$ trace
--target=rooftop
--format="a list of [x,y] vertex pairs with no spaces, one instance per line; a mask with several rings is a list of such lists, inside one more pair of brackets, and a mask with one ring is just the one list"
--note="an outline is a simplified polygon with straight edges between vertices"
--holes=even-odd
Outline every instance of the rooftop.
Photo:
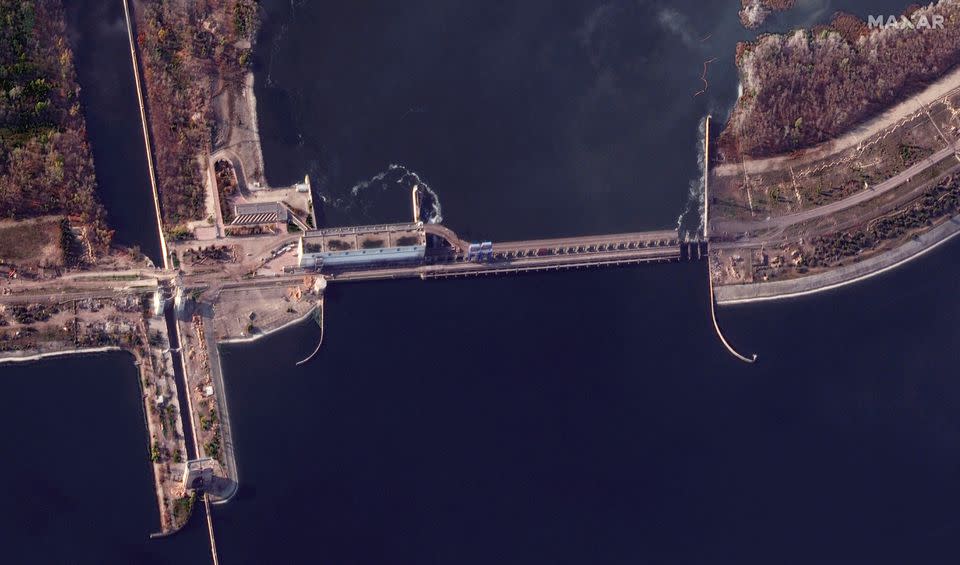
[[231,224],[238,225],[242,225],[285,222],[288,220],[288,210],[281,202],[262,202],[260,203],[252,203],[236,204],[234,207],[235,217]]
[[339,228],[330,228],[305,232],[302,238],[305,253],[315,253],[360,250],[368,250],[401,247],[421,246],[425,245],[425,233],[422,225],[411,223],[404,224],[387,224],[364,226],[355,226]]

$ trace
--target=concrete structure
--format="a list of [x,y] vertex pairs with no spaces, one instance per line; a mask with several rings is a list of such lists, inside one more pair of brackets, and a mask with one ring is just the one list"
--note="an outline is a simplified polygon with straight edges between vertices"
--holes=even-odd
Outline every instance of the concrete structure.
[[419,262],[424,259],[426,248],[426,235],[422,225],[411,224],[392,224],[335,228],[305,232],[301,237],[298,248],[298,265],[302,268],[312,268],[361,266],[368,265]]
[[292,187],[299,193],[304,193],[309,194],[311,190],[310,180],[308,175],[305,175],[303,183],[295,183]]
[[258,202],[252,203],[234,204],[234,218],[231,225],[257,225],[262,224],[285,223],[289,220],[289,215],[287,207],[279,202]]
[[158,287],[155,292],[153,296],[152,304],[153,314],[156,318],[162,316],[167,304],[167,300],[162,289]]
[[215,459],[210,458],[203,458],[188,461],[184,470],[183,481],[183,486],[185,490],[203,490],[208,486],[213,484]]

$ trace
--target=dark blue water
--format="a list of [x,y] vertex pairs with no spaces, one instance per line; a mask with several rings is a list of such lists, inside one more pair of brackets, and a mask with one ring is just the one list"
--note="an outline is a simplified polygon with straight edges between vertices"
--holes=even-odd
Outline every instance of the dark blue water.
[[0,542],[7,563],[209,563],[205,526],[197,520],[176,537],[160,541],[149,541],[149,533],[159,530],[160,522],[138,380],[138,373],[131,356],[123,352],[77,358],[53,359],[25,365],[3,365],[0,374],[6,401],[0,413],[0,453],[4,453],[3,482],[7,486],[0,516]]
[[[727,355],[710,328],[704,264],[690,264],[494,280],[382,283],[331,288],[323,353],[305,368],[292,365],[313,348],[317,329],[301,328],[224,354],[243,487],[235,503],[217,515],[221,552],[231,562],[316,560],[325,563],[938,563],[958,550],[960,387],[952,377],[957,364],[957,242],[908,267],[852,288],[795,301],[722,310],[721,319],[734,343],[761,356],[757,366],[746,366]],[[445,224],[470,237],[510,238],[674,226],[698,178],[698,122],[707,111],[723,119],[736,97],[733,44],[753,36],[738,26],[735,6],[700,2],[367,3],[336,5],[266,2],[257,85],[267,174],[273,183],[288,182],[307,169],[326,201],[329,224],[406,218],[405,192],[374,178],[393,162],[419,174],[439,196]],[[900,10],[897,2],[805,4],[789,15],[774,17],[765,30],[783,30],[825,19],[838,7],[864,15]],[[709,91],[695,98],[704,59],[712,57]]]
[[81,92],[80,97],[92,150],[99,195],[107,210],[109,223],[115,231],[115,243],[128,247],[136,246],[159,266],[162,261],[154,204],[146,160],[143,136],[122,3],[118,1],[70,0],[65,5],[71,44]]
[[[408,192],[394,182],[374,182],[355,195],[351,190],[397,164],[415,172],[439,194],[444,222],[474,240],[632,231],[675,226],[698,182],[699,121],[712,111],[722,124],[738,93],[734,60],[735,42],[756,37],[737,22],[737,1],[709,2],[700,0],[475,2],[470,0],[344,3],[310,3],[267,0],[258,56],[256,88],[267,177],[274,184],[291,182],[307,171],[328,203],[324,211],[328,224],[349,224],[410,218]],[[864,15],[903,9],[902,0],[863,2],[806,2],[785,16],[772,18],[763,32],[822,22],[840,7]],[[709,90],[699,97],[704,61],[715,58],[708,71]]]
[[[235,501],[213,511],[223,563],[938,563],[952,562],[959,548],[960,387],[957,383],[960,241],[896,271],[840,291],[794,301],[721,310],[721,321],[737,347],[761,354],[757,365],[745,366],[726,354],[709,325],[705,265],[689,264],[466,281],[407,281],[330,287],[324,348],[309,366],[293,365],[313,349],[318,331],[308,324],[247,346],[225,347],[224,362],[242,487]],[[257,62],[259,117],[269,181],[281,185],[308,171],[325,198],[328,224],[408,218],[408,194],[393,177],[350,190],[396,163],[416,172],[439,195],[446,224],[469,237],[511,238],[675,226],[698,176],[697,127],[704,112],[725,116],[737,93],[731,57],[736,40],[753,37],[736,23],[736,2],[443,2],[293,3],[266,0]],[[135,380],[125,380],[125,355],[63,361],[0,370],[14,402],[0,417],[11,430],[3,451],[23,456],[7,467],[11,484],[37,484],[5,511],[3,542],[15,562],[209,562],[203,522],[168,541],[146,542],[157,521]],[[772,19],[766,30],[781,30],[822,20],[841,6],[862,15],[899,11],[899,2],[802,2],[798,10]],[[695,98],[704,59],[715,56],[708,93]],[[63,460],[94,461],[77,472]],[[90,443],[108,440],[114,451]],[[130,65],[116,50],[116,65]]]
[[312,347],[318,331],[308,325],[248,346],[227,348],[224,356],[242,484],[237,500],[217,516],[219,545],[225,562],[414,563],[942,563],[960,550],[960,450],[957,330],[960,240],[919,262],[851,289],[790,302],[721,311],[732,341],[761,356],[752,367],[733,359],[715,338],[709,320],[704,264],[678,264],[619,270],[467,281],[397,282],[332,287],[322,350],[308,366],[293,367]]

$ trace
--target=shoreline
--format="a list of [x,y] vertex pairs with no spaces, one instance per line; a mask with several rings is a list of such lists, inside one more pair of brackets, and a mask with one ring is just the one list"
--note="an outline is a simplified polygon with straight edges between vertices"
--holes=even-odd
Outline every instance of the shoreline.
[[[108,346],[39,352],[28,355],[0,356],[0,364],[40,362],[44,360],[70,356],[96,355],[106,353],[122,352],[130,355],[133,367],[137,374],[137,383],[140,394],[139,403],[143,420],[143,426],[146,437],[146,453],[149,457],[154,446],[163,433],[157,427],[152,416],[159,417],[151,413],[151,401],[153,397],[147,390],[144,380],[152,377],[155,382],[158,375],[153,364],[153,354],[157,348],[151,348],[148,352],[149,360],[135,347],[114,346]],[[160,519],[160,531],[150,533],[150,539],[172,536],[182,530],[192,515],[192,509],[180,523],[176,523],[173,513],[168,503],[174,500],[176,487],[170,488],[169,483],[178,484],[178,470],[183,464],[167,462],[165,466],[157,461],[151,461],[150,466]],[[183,428],[174,430],[175,439],[183,440]],[[178,415],[182,413],[178,404],[174,402]],[[169,362],[170,358],[161,351],[161,356]],[[145,328],[141,326],[141,331],[145,333]],[[166,474],[161,470],[166,468]],[[182,424],[178,417],[178,424]]]
[[[64,356],[77,355],[87,355],[128,350],[118,346],[102,346],[104,347],[82,348],[78,349],[62,350],[34,353],[27,355],[12,355],[0,354],[0,364],[11,363],[25,363]],[[130,352],[135,358],[136,355]]]
[[714,295],[717,305],[724,306],[790,299],[825,292],[857,283],[890,271],[924,255],[952,239],[960,233],[960,216],[955,216],[926,232],[912,238],[895,248],[885,251],[866,260],[805,277],[780,281],[720,286],[715,288]]
[[319,307],[316,303],[303,315],[298,318],[289,321],[275,328],[270,329],[252,336],[247,337],[229,338],[216,341],[217,345],[224,344],[238,344],[251,343],[287,328],[303,322],[310,318]]

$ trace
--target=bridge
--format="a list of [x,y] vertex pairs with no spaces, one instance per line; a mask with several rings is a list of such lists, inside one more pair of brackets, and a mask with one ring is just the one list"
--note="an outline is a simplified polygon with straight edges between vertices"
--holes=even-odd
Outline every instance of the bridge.
[[[403,278],[429,279],[497,275],[525,272],[552,271],[700,259],[705,253],[705,244],[700,241],[684,241],[675,230],[667,230],[574,237],[498,242],[471,243],[460,238],[453,230],[441,225],[428,224],[416,226],[425,234],[425,248],[422,256],[413,261],[409,260],[390,262],[390,253],[370,253],[368,261],[345,264],[326,264],[319,268],[329,281],[381,280]],[[398,225],[396,229],[409,233],[410,225]]]

